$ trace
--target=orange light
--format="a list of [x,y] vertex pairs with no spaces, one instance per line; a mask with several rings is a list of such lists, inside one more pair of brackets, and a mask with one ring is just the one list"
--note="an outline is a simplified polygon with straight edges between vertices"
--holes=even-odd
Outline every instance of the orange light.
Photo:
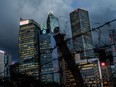
[[107,82],[104,82],[104,84],[107,84]]

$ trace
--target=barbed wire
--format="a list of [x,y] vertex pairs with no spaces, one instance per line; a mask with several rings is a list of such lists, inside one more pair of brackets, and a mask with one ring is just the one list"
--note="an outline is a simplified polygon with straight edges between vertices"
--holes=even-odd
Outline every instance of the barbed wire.
[[[85,34],[89,32],[95,31],[107,25],[111,24],[111,23],[116,21],[116,19],[109,21],[104,24],[99,26],[95,28],[93,28],[90,30],[85,32],[79,33],[73,37],[65,40],[65,42],[70,41],[68,40],[75,39],[76,37],[80,37],[80,36]],[[55,47],[50,49],[50,53],[55,49],[58,47],[56,45]],[[51,62],[51,61],[55,61],[57,59],[52,59],[54,60],[47,61],[45,64],[45,65]],[[106,47],[111,46],[116,44],[112,44],[103,46],[101,47]],[[93,50],[96,48],[92,48],[94,49],[85,50],[82,52]],[[44,65],[43,63],[42,67]],[[81,52],[81,51],[80,50],[80,52]],[[41,52],[40,51],[40,53],[41,53]]]
[[104,24],[99,26],[95,28],[92,28],[91,30],[79,33],[73,37],[66,40],[67,41],[71,39],[75,39],[76,37],[80,37],[80,36],[85,34],[99,29],[107,25],[111,24],[111,23],[116,21],[116,19],[109,21],[105,23]]

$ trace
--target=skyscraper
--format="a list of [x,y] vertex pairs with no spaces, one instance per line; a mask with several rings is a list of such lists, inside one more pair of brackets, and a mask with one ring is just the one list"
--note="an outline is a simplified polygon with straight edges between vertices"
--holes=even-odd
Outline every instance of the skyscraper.
[[7,52],[0,50],[0,79],[5,77],[9,79],[10,79],[10,70],[11,58],[11,54],[10,56]]
[[[90,23],[89,18],[88,11],[86,11],[82,9],[78,9],[70,13],[70,18],[72,31],[72,35],[73,37],[77,35],[90,30]],[[79,51],[81,51],[81,55],[80,53],[81,59],[83,59],[93,57],[94,53],[94,51],[90,49],[93,49],[92,43],[92,39],[91,32],[89,32],[85,34],[80,36],[81,37],[75,37],[77,38],[73,39],[73,44],[74,50]]]
[[53,15],[53,12],[50,11],[48,14],[47,23],[47,29],[48,29],[53,33],[55,28],[58,27],[59,29],[59,22],[58,18]]
[[109,31],[109,36],[111,47],[111,53],[113,58],[112,59],[109,55],[110,60],[112,60],[113,64],[112,66],[111,64],[113,74],[116,70],[116,30],[114,29],[113,29]]
[[[81,74],[85,83],[87,86],[88,87],[102,87],[102,81],[101,83],[102,78],[102,74],[101,69],[100,62],[98,58],[90,58],[92,59],[87,59],[81,60],[77,62],[78,66],[80,69]],[[89,60],[89,64],[88,62]]]
[[[50,31],[51,37],[51,47],[53,48],[52,52],[52,56],[53,62],[52,61],[53,65],[54,79],[55,82],[60,83],[60,79],[59,66],[59,62],[58,59],[59,61],[58,54],[58,49],[54,47],[56,47],[56,43],[54,37],[53,36],[53,32],[55,32],[59,31],[59,26],[60,28],[59,23],[59,22],[58,18],[53,15],[53,12],[49,12],[48,14],[47,23],[47,29],[51,30]],[[54,48],[55,48],[55,49],[54,50]]]
[[39,54],[40,56],[39,51],[39,37],[40,27],[38,23],[37,23],[33,20],[28,20],[20,19],[20,23],[19,36],[19,58],[20,64],[21,64],[19,69],[21,73],[25,73],[27,74],[35,76],[33,77],[39,78],[39,64],[38,66],[39,62]]
[[59,27],[58,19],[51,13],[49,13],[47,21],[47,29],[42,29],[40,35],[40,52],[41,54],[40,58],[41,68],[41,81],[43,82],[47,82],[45,83],[50,82],[55,82],[59,83],[60,82],[58,70],[59,70],[58,57],[58,53],[56,48],[54,49],[53,49],[56,45],[55,41],[53,37],[53,30],[55,27]]
[[1,78],[4,77],[4,51],[0,50],[0,76]]

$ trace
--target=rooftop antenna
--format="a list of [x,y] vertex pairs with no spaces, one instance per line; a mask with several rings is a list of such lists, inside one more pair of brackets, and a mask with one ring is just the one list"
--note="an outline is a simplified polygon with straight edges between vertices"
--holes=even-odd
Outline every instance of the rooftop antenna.
[[52,7],[52,0],[50,0],[50,11],[48,13],[49,15],[53,14]]
[[52,0],[49,1],[51,1],[50,6],[50,11],[52,11]]

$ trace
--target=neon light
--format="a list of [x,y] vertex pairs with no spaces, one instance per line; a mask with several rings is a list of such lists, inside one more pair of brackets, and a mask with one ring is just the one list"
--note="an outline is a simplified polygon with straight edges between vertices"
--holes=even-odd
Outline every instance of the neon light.
[[24,21],[20,21],[20,25],[24,25],[29,23],[29,20],[22,20]]

